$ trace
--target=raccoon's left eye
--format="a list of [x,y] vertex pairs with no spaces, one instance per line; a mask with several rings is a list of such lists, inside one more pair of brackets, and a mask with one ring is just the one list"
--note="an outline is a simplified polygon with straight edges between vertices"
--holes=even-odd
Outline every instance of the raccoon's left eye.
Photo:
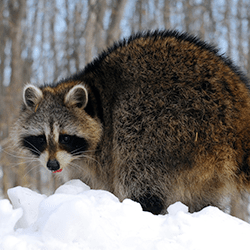
[[60,135],[59,138],[59,142],[63,144],[67,144],[70,143],[71,139],[71,136],[67,135]]
[[42,136],[37,136],[37,140],[39,144],[43,144],[46,143],[46,139],[45,136],[41,135]]
[[62,134],[60,135],[59,136],[59,141],[61,148],[62,149],[67,151],[75,156],[83,154],[87,149],[89,147],[88,142],[84,138],[73,135]]

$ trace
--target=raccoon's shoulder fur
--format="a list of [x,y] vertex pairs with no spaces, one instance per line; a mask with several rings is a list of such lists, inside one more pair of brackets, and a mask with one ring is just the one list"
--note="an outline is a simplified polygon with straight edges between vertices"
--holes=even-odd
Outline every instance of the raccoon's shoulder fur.
[[85,67],[82,71],[56,83],[39,87],[28,85],[24,88],[23,97],[24,101],[20,116],[14,128],[13,137],[16,145],[39,160],[45,167],[54,172],[69,172],[74,177],[80,178],[93,188],[102,188],[112,192],[122,200],[128,197],[140,203],[144,210],[157,214],[166,212],[167,207],[174,202],[181,201],[189,206],[190,211],[196,211],[208,205],[220,206],[221,198],[236,189],[250,188],[249,152],[250,148],[250,97],[247,78],[229,59],[219,54],[217,49],[193,36],[175,31],[156,31],[136,34],[113,45]]

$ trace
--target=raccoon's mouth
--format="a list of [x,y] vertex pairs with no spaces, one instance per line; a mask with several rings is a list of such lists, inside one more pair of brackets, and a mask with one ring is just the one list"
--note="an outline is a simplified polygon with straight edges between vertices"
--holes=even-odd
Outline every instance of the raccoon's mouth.
[[62,169],[57,169],[59,170],[53,171],[53,173],[57,173],[62,171]]

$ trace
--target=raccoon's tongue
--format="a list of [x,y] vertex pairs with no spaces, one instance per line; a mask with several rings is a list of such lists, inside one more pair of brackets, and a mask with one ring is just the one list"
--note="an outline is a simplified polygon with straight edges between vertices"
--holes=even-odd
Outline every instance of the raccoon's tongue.
[[52,172],[55,173],[63,171],[61,170],[63,169],[59,169],[55,171]]

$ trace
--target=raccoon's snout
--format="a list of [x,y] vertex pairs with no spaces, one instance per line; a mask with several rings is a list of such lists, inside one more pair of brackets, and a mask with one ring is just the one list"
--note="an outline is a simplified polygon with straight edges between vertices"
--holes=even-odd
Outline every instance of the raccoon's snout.
[[47,168],[52,171],[55,171],[60,169],[60,165],[58,161],[55,159],[51,160],[49,159],[47,163]]

